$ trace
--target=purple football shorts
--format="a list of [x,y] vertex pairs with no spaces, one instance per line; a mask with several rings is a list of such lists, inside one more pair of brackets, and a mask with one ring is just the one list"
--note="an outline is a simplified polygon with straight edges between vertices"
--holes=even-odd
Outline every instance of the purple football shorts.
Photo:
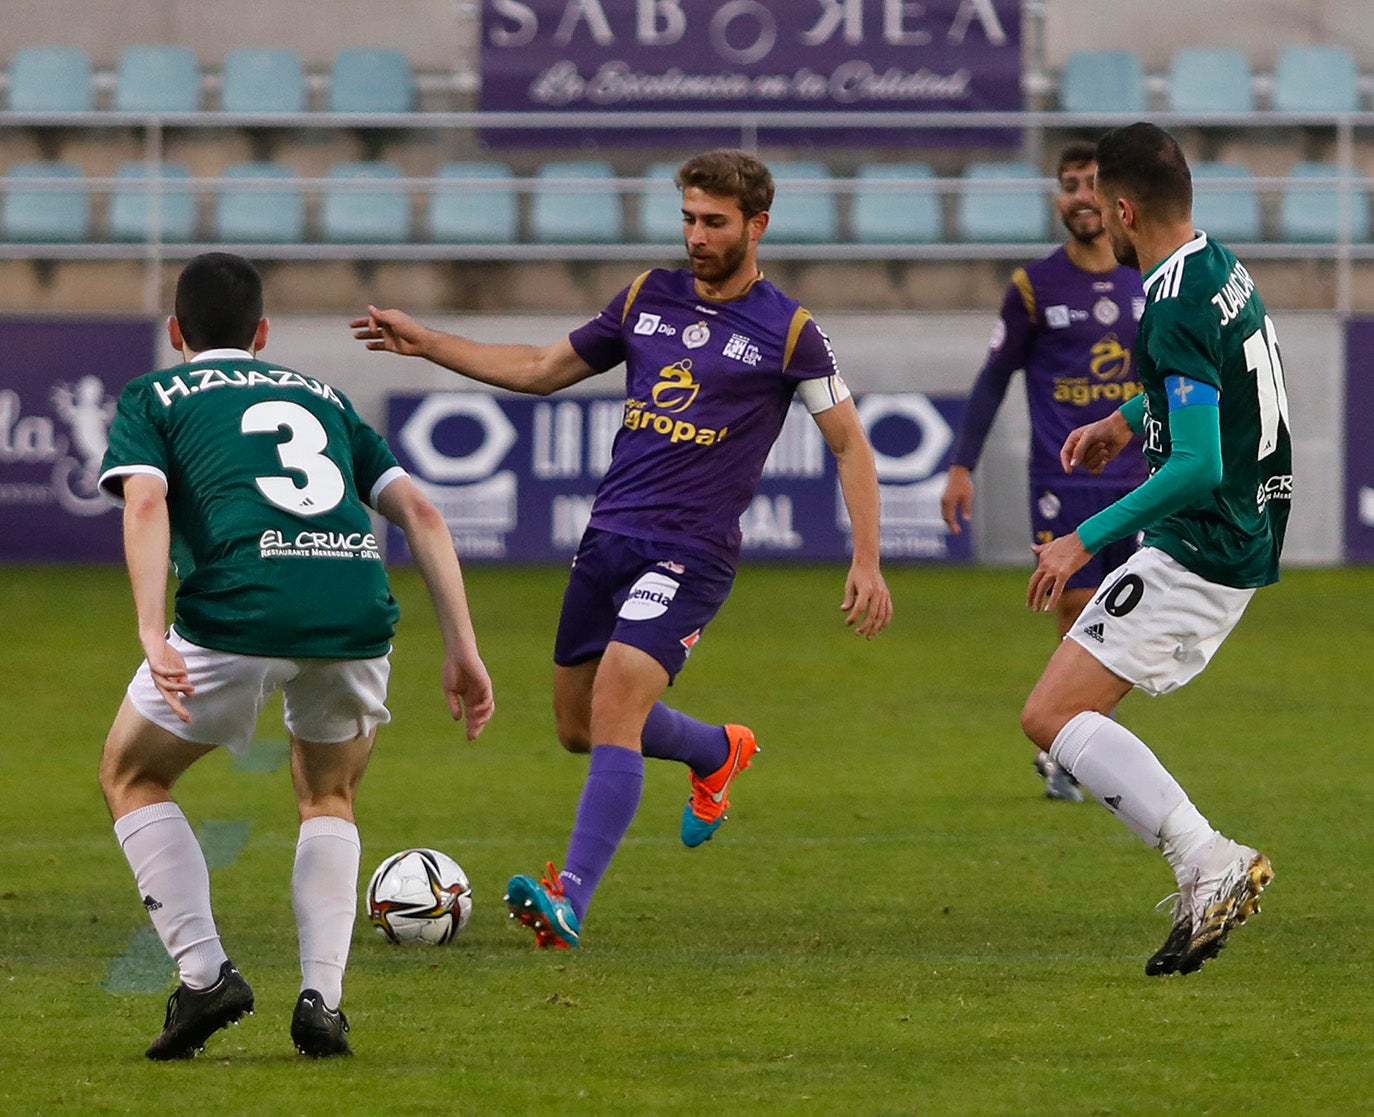
[[[1032,480],[1029,491],[1032,537],[1035,542],[1042,543],[1074,531],[1084,521],[1133,490],[1136,486],[1103,485],[1093,486],[1044,484]],[[1138,548],[1138,537],[1133,535],[1106,545],[1066,582],[1065,589],[1093,589],[1100,585],[1110,573],[1125,562]]]
[[663,667],[671,680],[680,672],[689,653],[729,595],[735,571],[710,554],[588,528],[575,557],[566,588],[555,641],[554,662],[561,666],[574,666],[600,656],[612,640],[643,650]]

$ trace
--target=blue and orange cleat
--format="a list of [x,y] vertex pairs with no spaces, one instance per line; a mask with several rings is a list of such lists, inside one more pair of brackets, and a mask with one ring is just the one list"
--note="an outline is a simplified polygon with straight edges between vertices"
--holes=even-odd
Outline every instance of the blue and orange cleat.
[[511,877],[504,899],[510,910],[510,917],[534,931],[537,947],[565,949],[578,947],[581,922],[564,894],[557,870],[552,862],[548,862],[542,879],[537,882],[530,877],[522,874]]
[[725,812],[729,806],[727,795],[732,782],[745,769],[750,767],[752,757],[759,750],[754,735],[749,728],[739,725],[725,725],[724,729],[729,743],[729,752],[725,763],[708,777],[702,778],[691,772],[691,794],[683,812],[681,827],[681,840],[687,847],[696,847],[710,839],[726,819]]

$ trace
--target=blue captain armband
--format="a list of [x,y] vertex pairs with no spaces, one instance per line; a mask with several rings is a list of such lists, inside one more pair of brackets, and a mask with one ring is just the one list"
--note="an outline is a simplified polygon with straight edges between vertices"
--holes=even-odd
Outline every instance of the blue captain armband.
[[1165,384],[1169,411],[1172,412],[1184,407],[1198,405],[1219,406],[1219,392],[1217,388],[1207,383],[1179,375],[1172,375],[1165,378]]

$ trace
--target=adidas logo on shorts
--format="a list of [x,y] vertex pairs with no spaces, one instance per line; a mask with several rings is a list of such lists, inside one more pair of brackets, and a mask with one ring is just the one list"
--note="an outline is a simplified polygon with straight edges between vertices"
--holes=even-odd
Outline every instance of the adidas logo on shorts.
[[1100,643],[1104,643],[1104,624],[1100,622],[1085,626],[1083,630],[1083,635]]

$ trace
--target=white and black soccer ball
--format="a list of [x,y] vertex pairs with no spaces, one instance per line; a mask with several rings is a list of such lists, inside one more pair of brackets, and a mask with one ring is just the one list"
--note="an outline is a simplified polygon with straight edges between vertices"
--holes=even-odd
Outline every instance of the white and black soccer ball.
[[368,885],[366,899],[368,917],[381,935],[393,943],[404,944],[417,943],[437,945],[449,942],[465,928],[471,912],[471,887],[464,870],[451,858],[439,851],[427,848],[415,848],[402,851],[385,858],[375,871]]

